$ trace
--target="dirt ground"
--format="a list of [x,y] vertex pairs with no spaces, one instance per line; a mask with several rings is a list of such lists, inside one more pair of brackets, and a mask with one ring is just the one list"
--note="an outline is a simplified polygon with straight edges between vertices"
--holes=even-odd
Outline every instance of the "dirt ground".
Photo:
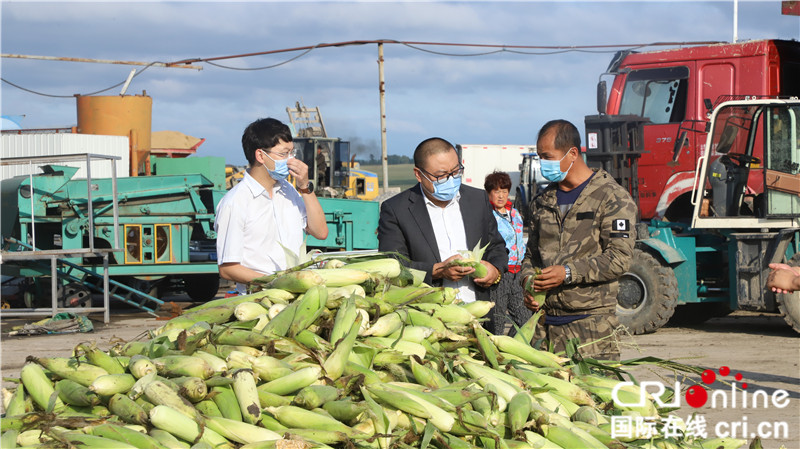
[[[717,372],[717,379],[732,381],[735,373],[741,373],[750,393],[763,389],[771,397],[776,391],[783,390],[788,394],[787,406],[780,408],[771,405],[765,409],[759,400],[758,408],[737,406],[711,408],[710,403],[696,410],[688,405],[682,395],[682,407],[676,414],[684,420],[695,411],[705,419],[708,437],[723,436],[715,433],[735,431],[735,436],[749,440],[760,431],[762,435],[773,429],[779,435],[762,438],[764,449],[778,449],[782,444],[788,449],[800,449],[800,338],[777,316],[743,312],[737,312],[727,317],[713,319],[702,325],[693,327],[665,327],[652,334],[623,339],[622,360],[638,357],[653,356],[711,369]],[[0,359],[3,377],[17,377],[26,357],[33,354],[44,356],[64,356],[80,341],[93,341],[105,351],[119,339],[129,341],[164,323],[146,314],[120,311],[114,311],[110,325],[103,325],[101,315],[93,316],[95,329],[93,333],[18,337],[5,336],[12,326],[22,324],[26,320],[3,318],[0,327]],[[670,371],[639,367],[631,370],[638,380],[665,381],[669,385],[674,384]],[[724,366],[731,368],[729,376],[721,376],[718,369]],[[716,382],[711,389],[726,389],[730,394],[730,387]],[[693,384],[683,381],[684,388]]]

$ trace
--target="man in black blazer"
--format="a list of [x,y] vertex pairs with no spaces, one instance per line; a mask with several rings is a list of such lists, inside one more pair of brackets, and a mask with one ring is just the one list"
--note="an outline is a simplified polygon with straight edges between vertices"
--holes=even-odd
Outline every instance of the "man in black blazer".
[[[463,169],[453,145],[441,138],[430,138],[419,144],[414,153],[414,172],[419,184],[389,199],[382,204],[378,229],[379,251],[397,251],[411,260],[409,266],[426,272],[425,282],[431,285],[459,288],[459,297],[466,302],[477,300],[489,300],[489,287],[498,282],[507,269],[508,257],[504,241],[498,230],[486,192],[460,183]],[[488,274],[479,280],[467,276],[475,270],[467,267],[449,266],[450,262],[460,257],[457,250],[472,250],[479,241],[482,247],[489,243],[481,261],[487,268]]]

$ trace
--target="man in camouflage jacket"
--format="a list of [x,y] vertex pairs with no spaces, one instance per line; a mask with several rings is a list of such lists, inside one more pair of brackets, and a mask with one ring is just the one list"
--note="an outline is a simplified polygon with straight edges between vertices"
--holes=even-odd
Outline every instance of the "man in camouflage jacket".
[[619,277],[627,271],[631,262],[635,239],[634,225],[638,210],[630,195],[605,170],[588,168],[580,153],[580,134],[573,124],[563,120],[555,120],[545,124],[538,134],[537,151],[541,159],[543,176],[553,182],[532,201],[531,231],[520,277],[524,285],[536,268],[543,270],[532,283],[536,292],[547,292],[542,305],[529,293],[525,293],[525,305],[532,310],[545,309],[545,320],[537,328],[535,339],[545,338],[554,345],[554,351],[564,350],[567,339],[578,338],[581,344],[592,343],[578,350],[584,356],[605,359],[619,359],[619,350],[612,332],[619,324],[615,314]]

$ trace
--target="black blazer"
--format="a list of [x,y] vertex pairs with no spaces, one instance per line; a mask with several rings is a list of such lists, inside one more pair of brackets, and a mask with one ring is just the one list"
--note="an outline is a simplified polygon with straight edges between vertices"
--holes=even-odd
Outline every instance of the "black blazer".
[[[395,251],[409,258],[412,262],[407,266],[427,272],[425,282],[431,285],[441,285],[441,279],[433,280],[431,276],[433,265],[441,261],[435,236],[420,185],[417,185],[396,195],[382,203],[378,228],[379,251]],[[460,210],[464,224],[467,246],[470,251],[480,241],[482,246],[490,243],[482,258],[492,264],[502,273],[507,272],[508,254],[504,240],[498,231],[496,220],[492,213],[492,208],[485,191],[468,186],[462,185],[460,189]],[[476,300],[489,300],[489,290],[475,284]]]

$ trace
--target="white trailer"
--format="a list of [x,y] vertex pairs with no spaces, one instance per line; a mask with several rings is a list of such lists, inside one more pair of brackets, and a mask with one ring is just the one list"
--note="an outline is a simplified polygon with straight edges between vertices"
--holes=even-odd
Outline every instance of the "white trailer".
[[485,177],[494,171],[502,171],[509,174],[512,184],[509,196],[514,197],[517,187],[520,183],[520,165],[523,159],[523,154],[536,152],[536,145],[488,145],[464,144],[456,146],[461,162],[464,167],[463,183],[483,190]]

